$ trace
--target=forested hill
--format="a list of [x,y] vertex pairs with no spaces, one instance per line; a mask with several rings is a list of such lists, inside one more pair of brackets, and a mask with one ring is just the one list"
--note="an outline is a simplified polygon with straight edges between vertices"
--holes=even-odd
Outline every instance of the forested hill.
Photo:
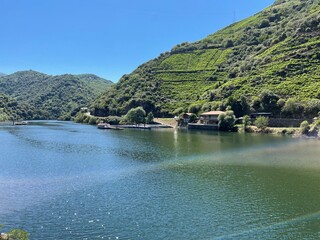
[[[10,105],[6,110],[6,112],[10,112],[18,117],[25,119],[69,119],[77,113],[81,107],[86,107],[92,101],[109,88],[112,82],[101,78],[95,75],[89,74],[73,75],[69,74],[53,76],[34,71],[22,71],[0,77],[0,93],[8,96],[2,96],[9,101],[13,101],[16,103]],[[18,106],[24,105],[23,111]]]
[[261,93],[266,92],[271,95],[272,101],[282,100],[278,107],[284,106],[287,100],[292,97],[302,102],[315,98],[320,99],[320,24],[320,0],[278,0],[271,6],[253,16],[231,25],[199,41],[192,43],[185,42],[174,47],[171,51],[163,53],[158,57],[141,65],[132,73],[124,76],[92,106],[92,112],[96,115],[123,115],[132,107],[143,106],[147,112],[152,111],[157,116],[171,115],[173,112],[186,111],[190,104],[196,104],[204,110],[216,109],[218,106],[221,110],[227,105],[234,105],[241,100],[248,101],[253,111],[266,110],[259,102],[262,98]]

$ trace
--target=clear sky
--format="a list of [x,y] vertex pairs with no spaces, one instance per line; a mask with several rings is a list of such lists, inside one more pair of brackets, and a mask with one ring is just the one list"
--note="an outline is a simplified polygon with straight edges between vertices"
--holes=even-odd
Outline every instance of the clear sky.
[[197,41],[234,22],[243,19],[256,13],[273,3],[273,0],[0,0],[0,72],[9,74],[18,71],[31,69],[53,75],[67,73],[92,73],[116,82],[124,74],[129,73],[141,64],[156,57],[161,53],[169,50],[174,46],[180,43]]

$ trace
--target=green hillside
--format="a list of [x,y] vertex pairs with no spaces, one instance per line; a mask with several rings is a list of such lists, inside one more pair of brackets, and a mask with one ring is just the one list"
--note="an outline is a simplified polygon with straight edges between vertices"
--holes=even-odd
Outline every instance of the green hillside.
[[5,95],[0,93],[0,121],[7,121],[25,119],[29,116],[30,112],[35,110],[31,106],[24,102],[20,102]]
[[176,46],[170,51],[163,53],[158,57],[140,66],[132,73],[124,76],[107,92],[92,105],[92,112],[96,115],[123,115],[132,107],[143,106],[147,112],[152,111],[157,116],[167,116],[180,109],[186,111],[191,104],[198,104],[204,111],[217,108],[223,109],[227,105],[235,105],[243,99],[249,103],[252,111],[264,110],[263,103],[256,104],[263,97],[260,93],[268,93],[267,95],[277,101],[281,100],[278,105],[280,111],[288,99],[293,97],[302,104],[306,105],[310,99],[320,99],[320,24],[320,0],[278,0],[271,6],[256,15],[231,25],[199,41],[192,43],[183,43]]
[[[94,75],[90,74],[74,75],[68,74],[56,76],[52,76],[33,71],[21,71],[13,74],[0,77],[0,93],[7,95],[19,105],[26,104],[28,108],[27,114],[22,114],[18,111],[17,115],[25,119],[69,119],[77,113],[81,107],[86,107],[92,101],[108,89],[112,82],[103,79]],[[10,107],[11,111],[15,112],[15,107]]]

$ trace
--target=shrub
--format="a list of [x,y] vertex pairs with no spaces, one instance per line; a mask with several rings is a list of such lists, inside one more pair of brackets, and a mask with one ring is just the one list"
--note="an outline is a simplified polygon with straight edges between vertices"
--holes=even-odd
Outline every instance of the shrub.
[[225,131],[229,131],[233,129],[234,128],[235,120],[235,116],[233,111],[230,110],[225,113],[221,113],[218,118],[218,124],[219,130]]
[[90,117],[88,122],[90,125],[94,125],[97,124],[97,120],[99,120],[95,117]]
[[268,127],[269,122],[269,118],[261,116],[259,116],[259,118],[258,116],[254,122],[254,125],[260,129],[264,130],[265,129]]
[[128,123],[133,123],[137,124],[144,123],[145,121],[145,115],[146,115],[145,111],[142,107],[138,107],[136,108],[130,109],[126,115],[125,118]]
[[229,39],[225,41],[224,46],[225,48],[229,48],[234,46],[234,44],[232,40],[230,39]]
[[310,127],[308,121],[303,121],[300,125],[300,130],[301,134],[304,134],[305,135],[309,133]]
[[188,111],[190,113],[198,114],[197,113],[201,110],[201,105],[195,104],[193,104],[189,106]]
[[250,116],[246,115],[242,117],[242,123],[245,131],[247,128],[247,127],[251,125],[251,120]]
[[259,26],[259,28],[265,28],[270,26],[270,24],[269,20],[266,19],[262,20],[262,21]]
[[304,106],[297,100],[293,98],[289,98],[285,104],[282,109],[282,112],[288,117],[302,117],[304,110]]
[[180,114],[185,112],[185,109],[182,107],[180,107],[176,109],[173,111],[173,113],[175,116],[179,116]]
[[320,126],[320,119],[316,120],[310,125],[309,135],[314,136],[318,136],[320,132],[319,130]]
[[146,123],[148,124],[153,123],[154,117],[153,113],[151,112],[149,112],[146,118]]
[[122,117],[114,116],[109,116],[103,120],[105,121],[103,122],[106,122],[113,125],[116,125],[123,121],[123,118]]
[[197,116],[194,114],[192,114],[189,119],[189,123],[195,123],[197,120]]

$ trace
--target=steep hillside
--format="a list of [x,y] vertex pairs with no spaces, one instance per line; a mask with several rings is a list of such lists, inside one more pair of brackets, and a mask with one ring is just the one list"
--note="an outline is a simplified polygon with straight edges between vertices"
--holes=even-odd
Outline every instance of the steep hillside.
[[20,103],[13,99],[5,95],[0,93],[0,121],[5,121],[18,120],[27,119],[30,113],[31,112],[36,110],[31,106],[26,103],[22,102]]
[[271,6],[256,15],[231,25],[199,41],[192,43],[183,43],[176,46],[170,51],[162,54],[158,57],[138,67],[135,71],[128,75],[124,75],[116,85],[95,102],[92,108],[92,112],[97,115],[123,115],[132,107],[143,106],[147,111],[153,111],[156,116],[163,116],[172,114],[177,108],[187,109],[190,104],[196,104],[209,106],[225,106],[229,101],[238,100],[243,96],[253,105],[254,96],[258,96],[264,90],[268,90],[285,100],[292,97],[302,100],[320,98],[320,24],[320,0],[278,0]]
[[86,106],[103,92],[105,92],[112,82],[103,79],[94,75],[89,74],[77,75],[68,74],[56,76],[52,76],[33,71],[21,71],[13,74],[0,77],[0,92],[16,100],[18,104],[26,104],[30,106],[27,119],[59,119],[57,118],[68,119],[75,114],[79,109]]

